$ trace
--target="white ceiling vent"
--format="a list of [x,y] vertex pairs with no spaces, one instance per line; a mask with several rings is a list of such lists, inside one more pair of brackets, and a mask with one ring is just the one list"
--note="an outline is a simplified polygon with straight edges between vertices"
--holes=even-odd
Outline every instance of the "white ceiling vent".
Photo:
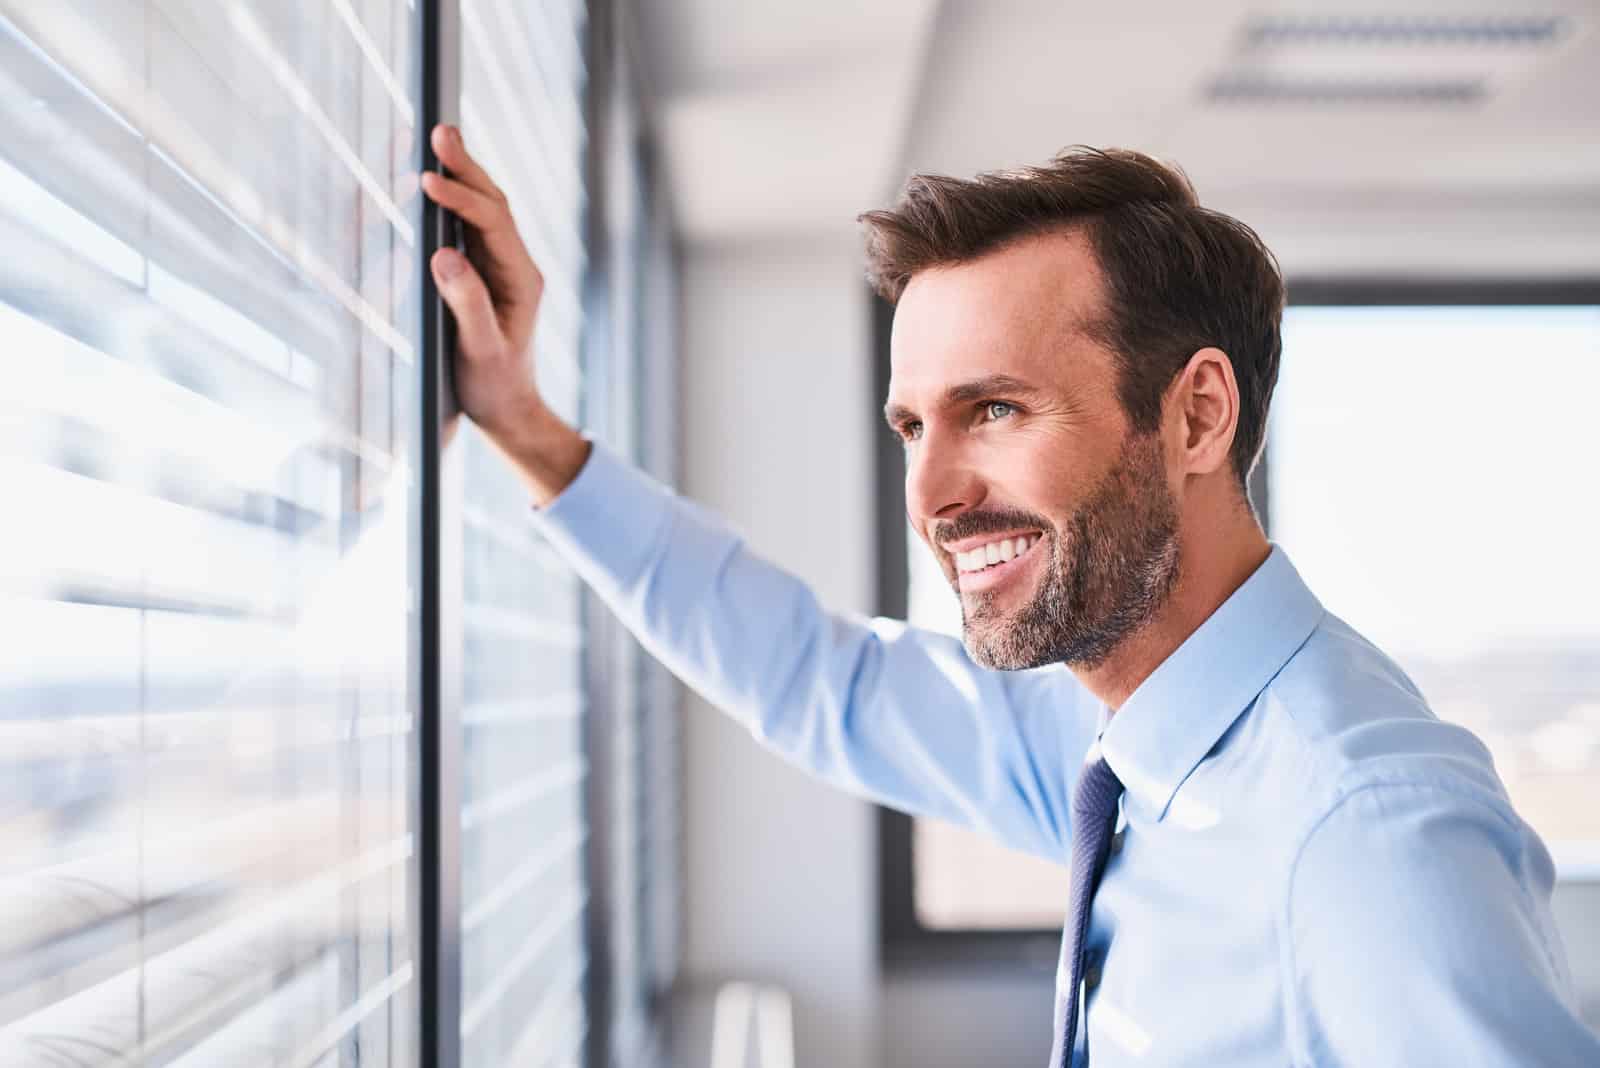
[[1271,16],[1252,19],[1244,28],[1228,68],[1210,81],[1205,94],[1218,103],[1273,103],[1335,105],[1391,104],[1456,107],[1475,104],[1520,78],[1574,35],[1575,25],[1568,15],[1541,16],[1426,16],[1320,17]]

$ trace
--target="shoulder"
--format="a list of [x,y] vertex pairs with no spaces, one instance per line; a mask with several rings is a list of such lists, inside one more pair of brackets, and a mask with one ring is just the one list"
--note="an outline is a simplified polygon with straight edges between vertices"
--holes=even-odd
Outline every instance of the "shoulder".
[[[1369,886],[1428,883],[1461,875],[1463,864],[1493,863],[1524,887],[1547,884],[1554,874],[1548,854],[1535,833],[1516,814],[1485,744],[1466,728],[1439,720],[1405,672],[1385,653],[1337,617],[1328,614],[1302,649],[1263,694],[1259,707],[1302,789],[1285,832],[1287,887],[1292,897],[1348,886],[1347,880],[1325,878],[1331,870],[1360,871]],[[1321,873],[1308,881],[1307,868]]]
[[[1264,885],[1275,915],[1280,969],[1292,1028],[1308,1063],[1428,1063],[1420,1050],[1442,1033],[1461,1032],[1464,1049],[1526,1041],[1526,1019],[1539,1018],[1566,1043],[1571,1036],[1570,978],[1549,908],[1555,869],[1543,842],[1513,809],[1486,746],[1467,729],[1439,720],[1418,688],[1393,659],[1337,617],[1325,614],[1309,638],[1268,685],[1239,727],[1248,733],[1253,765],[1263,770],[1257,797],[1273,803],[1278,863]],[[1427,1021],[1413,995],[1420,989],[1452,992],[1425,1002],[1435,1016]],[[1351,1030],[1342,1020],[1391,1020],[1393,1025]],[[1417,1029],[1417,1051],[1395,1043]]]
[[1331,612],[1261,695],[1256,710],[1283,759],[1295,765],[1297,777],[1305,785],[1303,814],[1308,829],[1355,793],[1387,786],[1429,788],[1511,811],[1488,749],[1469,729],[1439,720],[1418,688],[1393,659]]

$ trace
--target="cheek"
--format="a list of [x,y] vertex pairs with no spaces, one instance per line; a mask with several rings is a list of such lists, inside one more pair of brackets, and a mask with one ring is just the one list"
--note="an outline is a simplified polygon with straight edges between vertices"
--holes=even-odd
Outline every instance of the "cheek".
[[1092,479],[1084,472],[1077,470],[1071,460],[1064,458],[1062,450],[1036,449],[1010,451],[1010,456],[997,457],[990,486],[993,496],[1013,507],[1049,520],[1053,526],[1062,527],[1074,513]]
[[1005,484],[993,486],[1015,507],[1036,513],[1061,529],[1071,521],[1085,501],[1092,498],[1115,466],[1126,439],[1126,429],[1109,416],[1071,424],[1041,419],[1016,433],[995,441],[990,457],[993,472]]

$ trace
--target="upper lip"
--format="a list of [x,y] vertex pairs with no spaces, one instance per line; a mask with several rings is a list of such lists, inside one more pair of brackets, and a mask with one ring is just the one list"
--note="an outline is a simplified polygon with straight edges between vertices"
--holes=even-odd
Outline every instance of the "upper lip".
[[1034,528],[1023,528],[1011,532],[984,534],[958,540],[954,540],[943,543],[942,548],[947,552],[953,555],[969,551],[980,546],[1004,539],[1041,534],[1042,532]]

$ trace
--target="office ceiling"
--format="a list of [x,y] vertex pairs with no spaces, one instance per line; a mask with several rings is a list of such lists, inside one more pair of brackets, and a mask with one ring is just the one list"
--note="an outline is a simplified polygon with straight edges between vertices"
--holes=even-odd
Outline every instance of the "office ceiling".
[[1035,0],[809,0],[805,4],[760,0],[641,0],[634,28],[682,230],[692,243],[849,235],[857,212],[887,203],[912,171],[962,174],[1043,160],[1070,143],[1133,146],[1182,164],[1204,201],[1256,225],[1295,277],[1372,274],[1600,277],[1600,3],[1595,0],[1388,0],[1250,4],[1232,0],[1121,0],[1114,4]]

